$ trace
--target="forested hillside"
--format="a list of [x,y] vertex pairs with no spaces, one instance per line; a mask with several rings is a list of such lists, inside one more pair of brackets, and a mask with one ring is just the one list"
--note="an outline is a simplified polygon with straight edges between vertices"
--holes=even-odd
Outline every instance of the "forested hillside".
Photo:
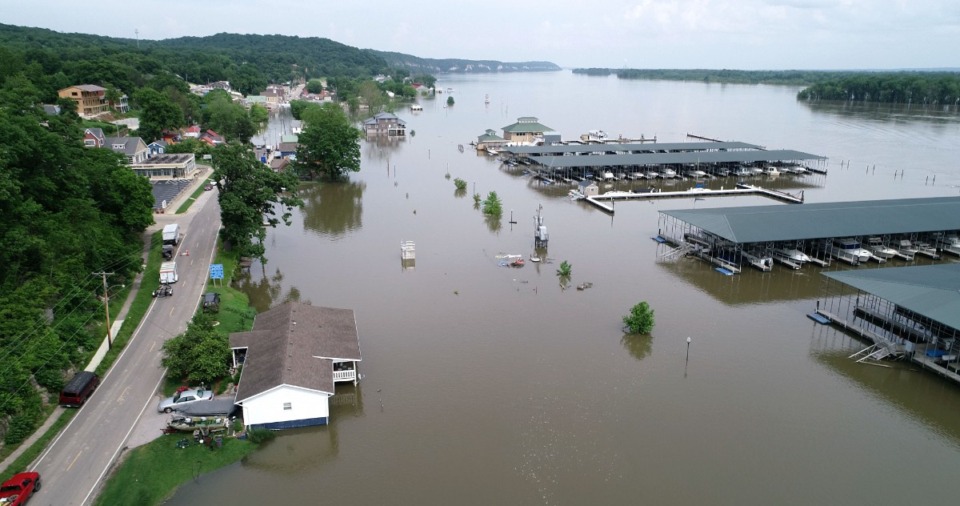
[[391,67],[407,69],[412,73],[471,73],[506,72],[559,71],[560,67],[551,62],[539,61],[517,62],[505,62],[493,60],[471,60],[451,58],[445,59],[439,59],[423,58],[401,53],[371,50],[365,50],[386,61]]
[[274,36],[221,34],[208,37],[189,37],[159,41],[123,39],[81,34],[66,34],[44,29],[20,27],[0,24],[0,75],[11,75],[24,71],[38,85],[45,100],[53,102],[57,89],[80,83],[109,83],[127,93],[145,85],[155,75],[163,73],[178,75],[187,81],[200,83],[225,80],[241,93],[248,94],[259,93],[269,82],[284,82],[292,79],[333,76],[362,77],[388,71],[386,62],[373,54],[326,39]]
[[30,433],[41,416],[44,396],[49,396],[55,404],[67,370],[82,364],[103,339],[99,323],[103,321],[101,278],[91,275],[95,272],[111,272],[110,285],[128,284],[140,267],[141,233],[153,220],[152,211],[153,199],[148,182],[131,172],[122,156],[108,150],[83,148],[79,119],[74,113],[48,117],[38,105],[40,94],[33,84],[22,76],[5,76],[0,89],[0,187],[0,301],[0,432],[7,443],[15,443]]

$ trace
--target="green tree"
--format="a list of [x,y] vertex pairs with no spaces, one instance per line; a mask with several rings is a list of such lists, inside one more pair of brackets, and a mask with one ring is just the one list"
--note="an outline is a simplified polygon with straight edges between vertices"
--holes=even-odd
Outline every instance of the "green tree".
[[211,129],[222,135],[229,141],[238,141],[246,144],[255,133],[257,129],[255,124],[246,108],[239,104],[232,101],[228,94],[222,91],[219,93],[210,92],[204,100],[205,106],[201,115],[202,124],[205,129]]
[[318,94],[322,93],[324,86],[324,82],[320,79],[311,79],[306,83],[306,88],[309,93]]
[[[294,189],[298,183],[296,176],[290,172],[276,173],[257,160],[254,153],[248,146],[234,143],[216,147],[213,155],[214,179],[219,190],[219,198],[223,228],[221,234],[227,244],[238,251],[240,255],[264,259],[265,249],[262,243],[265,237],[264,222],[269,226],[277,226],[280,222],[289,225],[290,208],[302,205],[302,201],[287,189]],[[277,218],[277,207],[283,210],[281,216]]]
[[302,120],[302,112],[309,106],[314,104],[304,100],[291,100],[290,105],[291,113],[294,119],[298,120]]
[[140,137],[149,143],[160,138],[164,130],[180,128],[184,123],[183,113],[180,108],[170,100],[168,96],[151,88],[142,88],[134,94],[134,99],[140,111],[138,132]]
[[502,204],[496,192],[495,191],[491,191],[483,202],[482,208],[485,215],[496,217],[500,217],[502,214]]
[[302,177],[311,179],[321,177],[330,180],[343,179],[348,172],[358,172],[360,168],[360,131],[352,126],[341,108],[334,104],[328,103],[320,106],[309,106],[302,114],[305,126],[298,139],[296,170]]
[[196,314],[185,332],[165,342],[162,347],[163,355],[161,362],[163,366],[168,368],[168,375],[192,383],[200,383],[211,384],[225,376],[229,370],[230,349],[227,336],[217,332],[213,324],[213,319],[201,312]]
[[448,96],[447,100],[446,102],[448,106],[453,106],[455,102],[454,98],[452,96]]
[[652,330],[654,326],[654,312],[646,301],[644,301],[632,307],[629,314],[623,317],[623,323],[631,334],[649,334]]

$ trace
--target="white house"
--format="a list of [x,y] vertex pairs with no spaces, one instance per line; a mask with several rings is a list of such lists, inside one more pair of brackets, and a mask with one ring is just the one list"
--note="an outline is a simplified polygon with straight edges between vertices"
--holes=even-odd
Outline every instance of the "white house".
[[357,329],[353,310],[326,308],[288,302],[257,315],[252,331],[230,334],[230,345],[233,351],[234,364],[243,366],[237,392],[236,403],[242,407],[245,426],[260,427],[274,430],[327,424],[329,417],[328,399],[335,394],[335,383],[349,381],[355,384],[359,378],[357,367],[361,358]]

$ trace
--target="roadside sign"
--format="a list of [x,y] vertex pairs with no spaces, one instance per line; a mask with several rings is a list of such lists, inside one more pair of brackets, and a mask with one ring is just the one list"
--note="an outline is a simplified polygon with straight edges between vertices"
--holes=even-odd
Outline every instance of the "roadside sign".
[[210,264],[210,278],[213,280],[222,280],[224,277],[224,271],[223,264]]

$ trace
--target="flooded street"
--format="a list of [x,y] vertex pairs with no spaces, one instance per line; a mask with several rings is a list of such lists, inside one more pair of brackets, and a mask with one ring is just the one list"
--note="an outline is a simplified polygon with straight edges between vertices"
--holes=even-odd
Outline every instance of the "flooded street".
[[[906,365],[884,368],[854,363],[846,357],[866,345],[804,317],[824,294],[826,279],[815,266],[723,276],[696,259],[660,260],[656,236],[660,210],[774,204],[760,196],[620,202],[613,217],[567,197],[567,186],[546,186],[475,151],[467,144],[488,129],[500,130],[523,116],[534,116],[570,141],[595,128],[626,137],[656,136],[659,142],[685,142],[687,133],[827,156],[828,176],[784,177],[762,185],[805,193],[806,203],[960,195],[960,116],[957,111],[883,106],[812,105],[795,101],[796,87],[637,81],[563,73],[443,76],[437,86],[452,87],[455,106],[445,107],[447,93],[421,102],[424,112],[397,111],[409,130],[405,141],[362,143],[363,169],[344,184],[308,184],[303,187],[304,208],[294,213],[293,226],[267,231],[267,264],[255,264],[240,284],[260,311],[289,299],[355,310],[363,357],[359,387],[338,385],[329,426],[283,433],[244,461],[183,486],[168,504],[296,504],[348,502],[354,504],[900,504],[953,499],[960,448],[960,388]],[[497,254],[533,254],[534,215],[540,207],[551,236],[545,262],[514,268],[498,266]],[[640,300],[655,310],[656,325],[651,337],[623,335],[621,318]],[[475,207],[471,194],[497,191],[505,211],[502,220],[490,221]],[[404,239],[416,242],[415,267],[402,266],[398,248]],[[571,286],[562,288],[555,272],[563,260],[572,265]],[[467,193],[455,192],[454,177],[468,181]],[[733,186],[733,178],[710,186]]]

